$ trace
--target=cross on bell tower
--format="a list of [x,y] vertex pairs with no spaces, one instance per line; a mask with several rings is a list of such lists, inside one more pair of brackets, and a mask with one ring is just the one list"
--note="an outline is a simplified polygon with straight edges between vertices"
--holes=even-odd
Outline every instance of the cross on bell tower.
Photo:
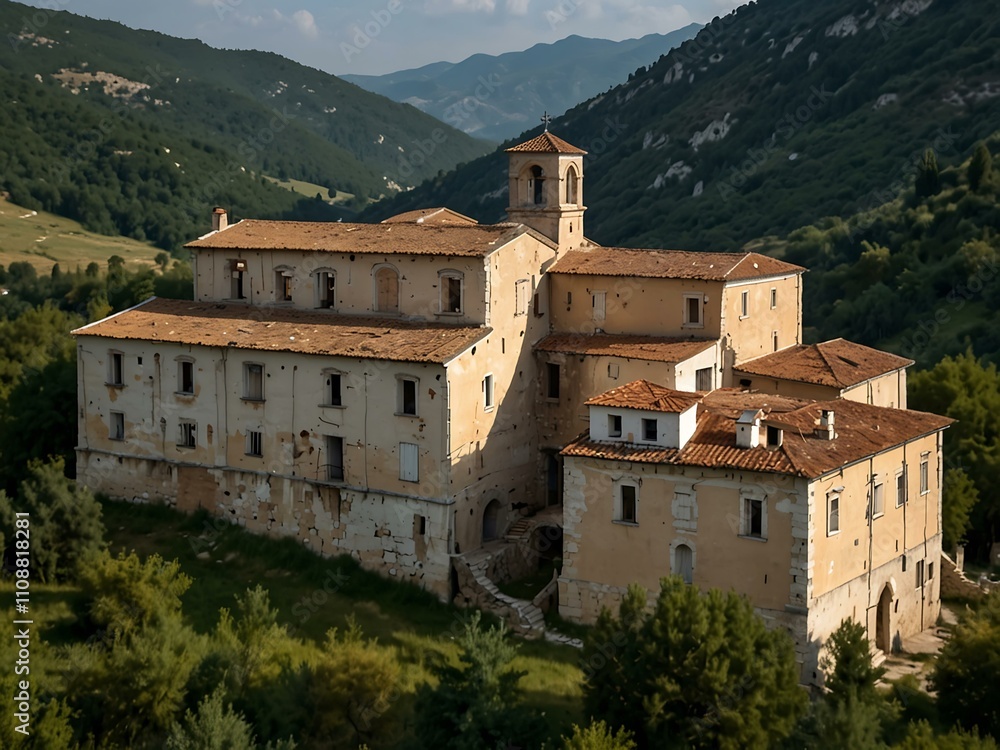
[[541,119],[544,125],[544,132],[548,132],[550,125],[553,119],[546,111]]

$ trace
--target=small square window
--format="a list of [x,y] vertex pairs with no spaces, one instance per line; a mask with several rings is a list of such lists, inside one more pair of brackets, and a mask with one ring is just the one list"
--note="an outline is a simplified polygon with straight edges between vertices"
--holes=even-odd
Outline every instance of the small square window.
[[648,441],[656,441],[658,438],[658,420],[654,419],[642,419],[643,440]]
[[121,441],[125,439],[125,421],[123,412],[110,412],[109,438],[112,440]]
[[262,433],[259,431],[248,431],[246,437],[246,455],[259,457],[262,456]]
[[559,364],[555,363],[547,363],[546,368],[547,396],[549,399],[558,400],[560,397],[560,386],[561,368]]
[[263,379],[264,371],[263,364],[247,363],[244,366],[244,394],[243,399],[251,401],[264,401]]
[[612,415],[608,415],[608,431],[609,437],[621,437],[622,433],[622,419],[621,415],[610,414]]
[[703,326],[702,313],[702,295],[687,295],[684,299],[685,308],[684,313],[684,323],[689,326]]
[[494,405],[494,380],[492,374],[489,374],[484,377],[483,382],[484,404],[485,410],[491,410]]
[[637,523],[637,488],[633,485],[622,484],[619,489],[619,501],[618,516],[616,520],[626,523]]
[[188,420],[182,420],[179,424],[178,447],[194,448],[197,444],[197,427],[196,422]]

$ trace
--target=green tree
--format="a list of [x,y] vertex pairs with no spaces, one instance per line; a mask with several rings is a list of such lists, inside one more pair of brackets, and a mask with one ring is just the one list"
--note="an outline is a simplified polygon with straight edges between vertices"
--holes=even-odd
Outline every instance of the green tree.
[[846,618],[831,635],[828,641],[828,653],[824,660],[823,666],[828,675],[825,684],[828,691],[828,698],[834,703],[846,703],[851,696],[866,704],[874,704],[882,700],[875,686],[887,671],[882,667],[875,667],[872,662],[870,647],[865,628],[859,623]]
[[935,664],[930,680],[931,686],[938,694],[938,706],[942,717],[969,730],[977,728],[987,734],[1000,737],[1000,682],[996,679],[1000,671],[1000,592],[993,592],[975,611],[966,615],[956,627],[952,637],[944,646]]
[[910,725],[909,732],[902,742],[896,745],[897,750],[997,750],[997,743],[990,737],[981,738],[976,732],[965,732],[961,730],[953,730],[943,735],[936,735],[928,722],[922,720]]
[[635,750],[636,746],[631,733],[621,728],[615,733],[604,721],[596,721],[584,728],[574,725],[572,734],[568,737],[562,736],[562,750]]
[[585,709],[590,715],[633,731],[640,747],[673,748],[736,748],[768,746],[788,737],[807,704],[806,694],[798,685],[798,671],[791,642],[786,633],[768,630],[746,599],[732,592],[726,594],[714,589],[704,595],[675,576],[664,580],[653,612],[646,611],[646,590],[636,584],[630,587],[615,618],[605,609],[587,639],[582,658],[593,670],[584,687]]
[[971,512],[979,502],[979,494],[974,481],[961,469],[946,469],[944,476],[944,485],[942,509],[943,543],[946,550],[954,550],[957,544],[962,543],[969,528]]
[[[72,579],[80,570],[83,562],[104,548],[104,528],[101,518],[101,507],[90,490],[65,477],[63,460],[59,458],[46,463],[36,460],[28,464],[28,475],[20,486],[17,497],[17,512],[29,512],[31,520],[31,576],[43,582]],[[6,538],[13,539],[15,508],[5,493],[0,492],[0,528],[4,529]]]
[[517,684],[525,673],[512,670],[511,665],[518,648],[509,642],[504,626],[485,629],[480,625],[480,613],[474,612],[466,623],[459,638],[461,669],[448,665],[435,670],[440,684],[435,688],[423,687],[417,696],[415,734],[422,746],[444,750],[479,750],[509,744],[535,746],[540,728],[538,717],[522,703]]
[[967,172],[967,176],[971,190],[978,191],[983,187],[990,185],[992,180],[992,156],[990,151],[985,143],[979,143],[976,148],[970,161]]
[[927,149],[918,164],[915,185],[915,192],[918,197],[927,197],[935,195],[940,189],[940,169],[933,149]]
[[172,725],[166,745],[167,750],[248,750],[256,747],[256,740],[251,727],[240,713],[234,711],[231,705],[224,704],[224,695],[222,690],[218,690],[199,701],[197,713],[187,711],[183,722],[176,722]]
[[881,739],[883,729],[879,705],[872,703],[867,703],[860,699],[853,692],[848,694],[844,700],[836,701],[821,699],[812,704],[809,714],[786,746],[791,750],[823,750],[834,747],[850,748],[850,750],[880,750],[888,746]]

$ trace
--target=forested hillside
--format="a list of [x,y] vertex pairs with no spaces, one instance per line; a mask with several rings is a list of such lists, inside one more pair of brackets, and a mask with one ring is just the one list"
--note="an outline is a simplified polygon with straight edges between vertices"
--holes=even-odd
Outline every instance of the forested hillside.
[[[0,99],[0,186],[20,205],[48,210],[80,221],[87,229],[151,240],[164,249],[174,249],[204,231],[212,204],[231,206],[236,216],[335,219],[356,208],[484,152],[481,144],[408,105],[397,104],[334,77],[270,53],[215,50],[203,44],[56,11],[38,9],[0,0]],[[264,176],[298,179],[340,192],[344,205],[330,206],[312,196],[295,195],[264,181]]]
[[[804,0],[760,0],[710,24],[695,37],[609,92],[573,108],[550,126],[555,133],[589,152],[586,165],[587,234],[600,243],[733,251],[757,236],[780,235],[825,216],[847,216],[894,198],[911,179],[923,150],[933,147],[942,166],[963,161],[976,143],[1000,128],[1000,10],[993,0],[837,0],[821,3]],[[489,222],[501,217],[507,204],[505,158],[501,150],[369,210],[372,219],[420,206],[444,205]]]

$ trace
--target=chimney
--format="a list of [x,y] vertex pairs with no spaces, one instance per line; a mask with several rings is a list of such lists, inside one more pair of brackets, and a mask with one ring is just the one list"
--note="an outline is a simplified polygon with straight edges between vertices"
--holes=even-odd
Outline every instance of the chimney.
[[219,207],[215,207],[212,216],[212,229],[217,232],[225,230],[228,226],[228,215],[226,209]]
[[745,410],[736,422],[736,441],[737,447],[744,448],[753,448],[758,447],[760,435],[760,424],[762,413],[760,410]]
[[819,424],[815,430],[815,437],[826,440],[832,440],[836,437],[835,428],[835,419],[833,410],[822,409]]

